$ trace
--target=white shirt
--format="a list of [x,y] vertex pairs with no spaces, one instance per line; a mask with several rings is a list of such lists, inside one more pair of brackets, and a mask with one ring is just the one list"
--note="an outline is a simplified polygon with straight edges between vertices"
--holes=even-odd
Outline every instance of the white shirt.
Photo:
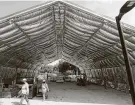
[[26,84],[23,84],[22,88],[21,91],[22,89],[22,94],[28,94],[29,92],[29,87],[28,83],[24,83]]

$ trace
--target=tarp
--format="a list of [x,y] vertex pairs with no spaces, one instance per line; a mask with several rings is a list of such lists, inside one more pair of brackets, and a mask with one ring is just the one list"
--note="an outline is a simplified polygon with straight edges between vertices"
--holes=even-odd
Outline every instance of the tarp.
[[[17,67],[27,69],[36,68],[35,65],[43,64],[47,64],[55,60],[62,59],[77,66],[82,70],[88,68],[100,68],[100,65],[108,67],[118,67],[124,65],[123,55],[122,52],[117,27],[115,21],[99,15],[90,11],[80,8],[66,2],[57,1],[55,2],[51,2],[47,4],[43,4],[36,7],[31,8],[0,19],[0,65],[6,67]],[[131,61],[131,65],[135,65],[135,28],[126,24],[122,23],[123,32],[125,38],[130,60]]]

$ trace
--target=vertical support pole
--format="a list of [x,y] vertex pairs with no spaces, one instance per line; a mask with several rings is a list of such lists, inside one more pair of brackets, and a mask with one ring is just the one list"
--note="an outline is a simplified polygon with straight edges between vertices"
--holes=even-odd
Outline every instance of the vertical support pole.
[[[102,66],[100,62],[101,73],[102,75],[102,79],[104,83],[105,84],[103,84],[105,89],[107,89],[107,80],[105,79],[107,79],[105,74],[104,73],[105,71]],[[104,72],[103,73],[103,71],[104,71]]]
[[14,84],[16,84],[17,75],[18,67],[16,67],[15,70],[15,75]]
[[103,81],[104,81],[104,77],[103,70],[101,62],[100,63],[101,75]]
[[120,19],[118,15],[116,18],[116,21],[119,34],[121,44],[124,58],[125,62],[126,70],[129,83],[130,91],[130,92],[132,99],[133,105],[135,105],[135,92],[134,87],[133,74],[131,69],[130,62],[128,56],[127,47],[126,49],[125,41],[122,30],[120,22]]

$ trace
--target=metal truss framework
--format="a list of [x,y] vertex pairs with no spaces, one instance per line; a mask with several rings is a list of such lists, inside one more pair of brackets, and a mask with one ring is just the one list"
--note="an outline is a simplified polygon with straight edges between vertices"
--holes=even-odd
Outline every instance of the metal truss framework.
[[[20,63],[23,58],[24,62],[20,68],[26,69],[31,65],[35,65],[41,63],[48,64],[48,63],[58,59],[62,59],[74,64],[79,67],[87,70],[87,68],[92,69],[99,69],[101,64],[105,67],[105,66],[110,68],[115,67],[123,66],[124,65],[120,42],[119,41],[119,37],[117,29],[116,24],[113,20],[107,19],[106,17],[100,16],[94,13],[75,6],[66,2],[57,1],[46,4],[43,4],[15,14],[8,16],[4,18],[0,19],[0,63],[2,67],[6,64],[7,67],[14,66]],[[135,28],[130,26],[126,24],[123,24],[124,35],[125,37],[131,63],[131,65],[135,65]]]

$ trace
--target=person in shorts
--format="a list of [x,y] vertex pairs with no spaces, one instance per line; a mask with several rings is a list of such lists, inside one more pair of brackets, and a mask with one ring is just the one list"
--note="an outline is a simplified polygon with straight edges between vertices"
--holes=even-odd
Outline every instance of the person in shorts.
[[28,94],[29,96],[29,84],[27,83],[27,79],[25,78],[22,80],[24,84],[22,85],[21,92],[21,96],[20,105],[22,105],[22,103],[24,100],[25,99],[27,103],[27,105],[31,105],[29,103]]
[[42,91],[43,97],[43,101],[46,101],[44,100],[48,97],[47,93],[49,90],[48,85],[45,80],[43,80],[42,85]]

